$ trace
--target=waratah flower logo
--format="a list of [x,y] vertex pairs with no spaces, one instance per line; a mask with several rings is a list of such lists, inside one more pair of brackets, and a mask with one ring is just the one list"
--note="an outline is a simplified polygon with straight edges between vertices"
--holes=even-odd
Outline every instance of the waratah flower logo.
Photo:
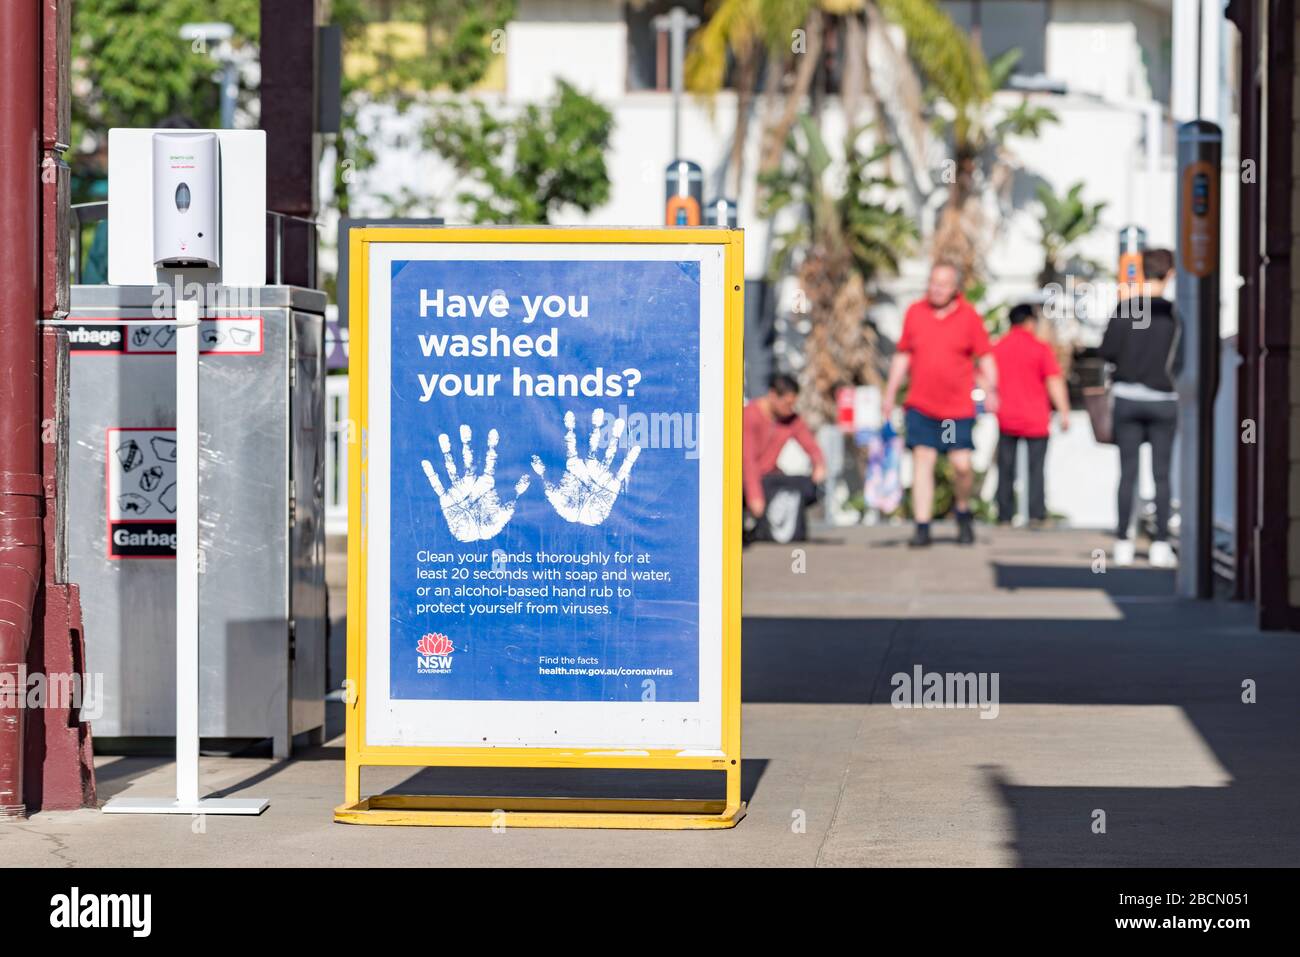
[[417,652],[422,655],[447,655],[454,651],[454,643],[443,633],[427,633],[420,638],[417,644]]

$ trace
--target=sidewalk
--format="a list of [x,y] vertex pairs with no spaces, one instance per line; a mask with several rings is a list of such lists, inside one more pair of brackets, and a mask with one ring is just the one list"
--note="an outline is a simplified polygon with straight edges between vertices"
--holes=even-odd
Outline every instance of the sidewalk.
[[[259,819],[104,816],[95,811],[44,813],[25,823],[0,825],[0,862],[19,865],[309,866],[710,865],[1300,865],[1300,642],[1294,634],[1260,634],[1246,605],[1172,600],[1172,573],[1138,567],[1095,574],[1090,566],[1105,537],[1090,533],[980,530],[977,546],[959,550],[941,525],[936,546],[921,553],[904,548],[907,529],[827,529],[802,549],[759,545],[745,551],[744,740],[747,816],[734,831],[632,832],[371,828],[332,824],[330,811],[342,798],[342,737],[284,764],[258,758],[204,760],[203,785],[222,794],[268,797],[272,807]],[[996,719],[983,719],[976,709],[901,709],[890,706],[892,674],[922,672],[997,672],[1000,703]],[[509,789],[519,778],[497,772],[457,773],[378,769],[366,773],[367,790]],[[107,757],[97,761],[101,801],[119,793],[166,794],[173,788],[172,765],[155,759]],[[628,773],[611,771],[600,783],[615,793],[628,788]],[[1255,681],[1258,704],[1242,703],[1242,682]],[[1103,811],[1105,834],[1093,831]]]

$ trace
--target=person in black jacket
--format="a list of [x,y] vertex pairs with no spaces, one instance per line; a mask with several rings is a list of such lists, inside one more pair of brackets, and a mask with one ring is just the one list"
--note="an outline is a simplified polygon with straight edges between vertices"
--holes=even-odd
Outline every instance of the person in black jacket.
[[1147,279],[1141,292],[1120,303],[1108,325],[1099,352],[1112,366],[1113,434],[1120,451],[1121,471],[1118,493],[1118,524],[1113,559],[1117,566],[1131,565],[1136,551],[1130,535],[1130,521],[1138,475],[1139,449],[1144,442],[1151,446],[1153,476],[1156,489],[1156,525],[1148,557],[1151,566],[1167,568],[1176,566],[1176,559],[1167,539],[1171,500],[1170,477],[1172,450],[1178,419],[1178,398],[1174,381],[1181,368],[1181,327],[1173,304],[1162,295],[1174,275],[1174,256],[1168,249],[1151,249],[1144,253],[1143,266]]

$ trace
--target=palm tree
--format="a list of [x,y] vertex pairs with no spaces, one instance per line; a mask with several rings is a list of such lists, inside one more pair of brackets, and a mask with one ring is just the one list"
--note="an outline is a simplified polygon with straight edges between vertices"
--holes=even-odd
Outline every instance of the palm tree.
[[[762,176],[779,167],[791,132],[801,115],[818,113],[814,86],[832,22],[844,24],[844,69],[840,95],[850,128],[857,126],[860,103],[870,100],[877,128],[884,129],[887,112],[909,167],[925,162],[920,145],[927,112],[946,139],[950,155],[941,165],[939,180],[946,194],[933,239],[933,257],[958,263],[973,283],[977,279],[991,228],[982,210],[986,190],[1000,191],[1009,180],[1012,162],[1004,142],[1014,135],[1037,135],[1042,126],[1055,120],[1053,112],[1024,100],[1001,116],[993,109],[993,94],[1005,85],[1021,55],[1014,50],[988,63],[977,45],[931,0],[719,0],[709,20],[693,37],[687,66],[692,88],[708,96],[722,88],[730,55],[735,60],[738,110],[729,168],[735,194],[744,180],[744,145],[748,135],[761,61],[766,54],[764,93],[767,104],[759,167]],[[875,33],[873,48],[880,52],[894,95],[885,97],[873,87],[866,34]],[[896,52],[885,28],[886,19],[903,27],[909,56]],[[933,181],[926,171],[911,169],[913,188],[923,201]],[[918,68],[929,87],[924,98]]]
[[[1084,183],[1080,181],[1071,186],[1064,195],[1059,196],[1045,183],[1039,183],[1036,194],[1044,210],[1039,222],[1042,230],[1041,243],[1045,262],[1038,278],[1040,285],[1044,286],[1061,281],[1065,273],[1077,243],[1098,226],[1106,202],[1088,203],[1081,198]],[[1093,262],[1083,259],[1082,264],[1095,270],[1098,266]]]
[[[736,125],[729,162],[732,195],[740,196],[744,180],[744,151],[755,106],[759,77],[766,59],[765,89],[770,119],[762,140],[769,146],[764,150],[761,168],[769,171],[779,160],[784,144],[815,73],[822,47],[821,10],[816,0],[716,0],[706,23],[692,35],[685,66],[687,88],[709,99],[724,87],[729,63],[734,62],[737,99]],[[860,5],[864,0],[824,0],[824,6]],[[781,89],[789,89],[783,103],[777,106]],[[784,79],[793,67],[794,75],[790,83]]]
[[[879,140],[895,139],[916,208],[925,208],[937,187],[929,167],[929,144],[936,131],[945,138],[949,159],[941,165],[938,187],[946,193],[933,240],[933,257],[962,265],[969,282],[976,283],[991,230],[982,209],[985,196],[1009,181],[1012,165],[1003,142],[1014,134],[1033,135],[1055,116],[1025,100],[1001,116],[993,108],[993,95],[1008,79],[1020,54],[1016,50],[988,64],[980,50],[932,0],[717,0],[708,22],[693,36],[687,67],[691,88],[707,96],[722,88],[730,58],[735,63],[738,115],[728,168],[738,197],[744,180],[744,149],[757,100],[756,83],[762,73],[764,112],[758,174],[763,214],[770,216],[793,206],[803,220],[780,236],[774,236],[773,266],[795,264],[809,318],[805,374],[810,415],[823,420],[831,413],[831,389],[840,382],[870,382],[877,375],[874,330],[863,321],[872,278],[896,270],[898,257],[913,244],[917,230],[896,208],[884,206],[879,197],[863,198],[874,189],[897,188],[887,173],[894,153],[887,147],[861,152],[858,134],[848,138],[844,188],[838,192],[827,183],[830,161],[819,131],[820,97],[816,86],[832,30],[843,27],[841,99],[849,128],[860,131],[861,104],[869,103]],[[887,28],[887,20],[903,27],[907,51],[896,48]],[[886,175],[876,174],[876,164],[886,164]]]
[[933,240],[933,258],[958,264],[971,283],[979,275],[989,230],[981,205],[985,186],[999,192],[1011,176],[1010,158],[1003,144],[1011,136],[1036,136],[1044,125],[1057,119],[1054,113],[1023,98],[1016,107],[999,116],[993,108],[994,93],[1004,87],[1022,53],[1013,49],[988,63],[974,40],[965,33],[931,0],[880,0],[880,7],[889,18],[903,27],[910,55],[928,82],[940,126],[947,128],[950,155],[944,163],[941,178],[948,189]]
[[763,50],[762,21],[760,14],[760,0],[717,0],[708,21],[692,36],[684,68],[687,88],[710,98],[722,89],[726,76],[729,56],[734,60],[737,101],[736,123],[729,164],[731,195],[739,197],[744,179],[744,154]]
[[809,323],[802,374],[805,412],[814,424],[834,420],[834,389],[843,384],[880,384],[883,370],[876,332],[866,318],[871,285],[878,277],[896,272],[900,258],[908,253],[916,240],[914,221],[884,199],[896,190],[896,183],[874,171],[892,149],[884,144],[864,151],[857,148],[865,130],[859,129],[846,139],[842,177],[836,177],[834,164],[815,122],[807,114],[799,117],[780,167],[762,176],[763,215],[774,218],[790,209],[798,212],[790,227],[778,237],[769,271],[777,277],[794,265]]

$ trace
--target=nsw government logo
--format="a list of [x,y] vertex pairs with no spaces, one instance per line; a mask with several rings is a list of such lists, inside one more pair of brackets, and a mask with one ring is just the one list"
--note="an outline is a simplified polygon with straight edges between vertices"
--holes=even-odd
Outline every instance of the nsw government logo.
[[445,634],[432,632],[422,636],[417,643],[417,674],[438,674],[447,673],[452,669],[454,646],[452,642]]

